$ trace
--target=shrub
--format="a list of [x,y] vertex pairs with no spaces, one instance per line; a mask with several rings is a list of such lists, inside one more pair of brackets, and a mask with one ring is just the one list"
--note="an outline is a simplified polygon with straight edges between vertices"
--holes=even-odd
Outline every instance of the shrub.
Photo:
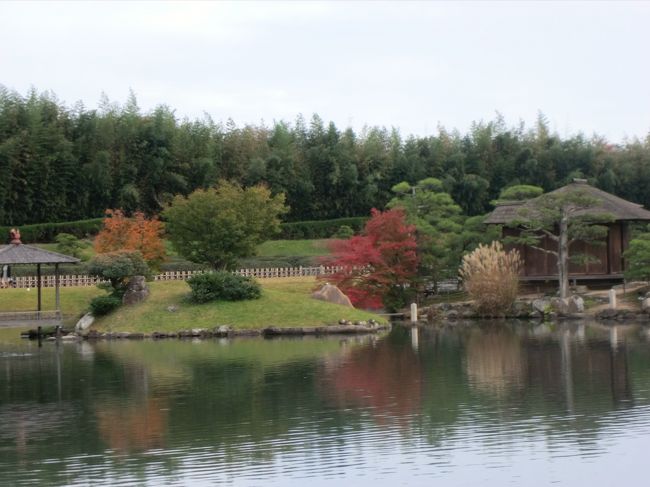
[[253,299],[257,299],[261,297],[261,289],[259,284],[251,278],[242,276],[225,271],[218,271],[199,274],[192,276],[187,282],[191,289],[191,301],[198,303],[203,303],[216,300],[235,301]]
[[118,308],[122,304],[121,299],[117,297],[112,295],[102,295],[96,297],[92,299],[90,303],[90,307],[91,313],[95,316],[102,316],[108,314]]
[[512,305],[517,297],[519,280],[518,278],[521,265],[521,260],[517,250],[505,251],[501,243],[494,240],[490,245],[480,244],[474,251],[464,256],[459,273],[465,289],[472,300],[475,309],[479,314],[487,316],[503,316]]
[[346,239],[350,238],[354,235],[354,231],[350,226],[346,225],[341,225],[338,229],[332,236],[334,238],[342,239]]

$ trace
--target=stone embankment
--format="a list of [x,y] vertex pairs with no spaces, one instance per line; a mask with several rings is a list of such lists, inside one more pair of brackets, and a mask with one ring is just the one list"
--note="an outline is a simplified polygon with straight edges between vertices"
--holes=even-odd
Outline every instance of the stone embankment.
[[237,329],[227,325],[221,325],[211,329],[199,329],[181,330],[177,332],[155,332],[149,333],[127,332],[100,332],[92,330],[82,337],[91,340],[102,339],[144,339],[149,338],[153,339],[180,338],[224,338],[262,336],[266,337],[283,336],[327,335],[336,334],[354,334],[375,333],[391,329],[389,325],[381,324],[374,320],[354,322],[342,320],[337,324],[312,327],[288,327],[270,326],[260,329]]
[[[650,292],[642,303],[642,309],[638,310],[624,309],[605,309],[590,313],[585,307],[584,299],[580,296],[576,295],[563,299],[557,297],[533,299],[521,299],[515,302],[512,307],[500,316],[489,317],[477,315],[470,302],[436,304],[422,309],[422,316],[429,322],[439,320],[452,321],[491,318],[503,318],[532,320],[557,319],[580,319],[593,318],[601,320],[631,321],[650,321]],[[591,297],[592,300],[599,300]]]

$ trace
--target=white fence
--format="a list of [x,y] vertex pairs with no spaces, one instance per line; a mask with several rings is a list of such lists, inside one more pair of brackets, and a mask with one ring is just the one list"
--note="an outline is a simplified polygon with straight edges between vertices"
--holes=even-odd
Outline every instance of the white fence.
[[[319,266],[314,267],[267,268],[241,269],[233,272],[241,275],[260,279],[330,275],[342,269],[341,267]],[[59,278],[59,286],[64,287],[93,286],[101,282],[99,278],[93,277],[86,275],[61,275]],[[193,275],[205,271],[170,271],[153,276],[155,281],[165,281],[186,280]],[[37,287],[38,283],[37,277],[33,276],[15,277],[15,287],[20,288],[33,288]],[[51,275],[47,275],[41,277],[42,283],[42,287],[55,287],[55,276]]]

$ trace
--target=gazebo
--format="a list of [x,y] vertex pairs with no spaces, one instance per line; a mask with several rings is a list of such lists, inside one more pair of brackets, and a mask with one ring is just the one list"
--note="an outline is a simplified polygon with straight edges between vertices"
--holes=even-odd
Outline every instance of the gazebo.
[[[630,222],[650,222],[650,212],[641,205],[628,201],[589,185],[585,179],[575,179],[572,183],[550,192],[560,194],[579,192],[588,196],[599,203],[592,208],[584,211],[599,214],[607,214],[613,216],[613,221],[607,224],[609,235],[598,245],[590,245],[584,242],[577,242],[571,247],[571,251],[588,255],[594,259],[582,264],[572,262],[569,266],[569,278],[573,281],[592,281],[596,280],[617,281],[623,280],[625,267],[624,252],[629,248],[630,234]],[[557,266],[555,256],[528,246],[515,245],[523,259],[523,264],[521,279],[525,281],[541,281],[557,279]],[[515,201],[498,204],[492,213],[487,216],[483,223],[490,224],[503,225],[502,237],[519,236],[520,229],[508,227],[509,223],[517,219],[521,208],[534,209],[538,198],[522,201]],[[546,236],[540,242],[539,246],[550,250],[558,246]]]
[[[0,245],[0,268],[5,265],[13,266],[18,265],[36,265],[37,275],[37,308],[36,313],[14,312],[4,317],[14,320],[24,319],[31,320],[40,320],[44,318],[42,307],[42,284],[41,265],[54,265],[55,279],[55,314],[54,319],[60,319],[61,315],[60,310],[59,264],[77,264],[80,259],[28,245],[23,244],[20,239],[20,232],[16,230],[11,230],[10,235],[10,243],[7,245]],[[0,320],[2,316],[0,312]],[[0,296],[2,292],[0,289]]]

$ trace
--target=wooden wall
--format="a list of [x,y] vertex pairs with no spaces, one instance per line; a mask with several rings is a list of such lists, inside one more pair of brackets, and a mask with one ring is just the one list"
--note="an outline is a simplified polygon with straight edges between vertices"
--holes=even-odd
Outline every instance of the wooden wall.
[[[583,242],[575,242],[570,249],[570,255],[587,254],[593,262],[579,263],[569,263],[570,276],[605,276],[623,273],[624,265],[622,254],[629,242],[629,233],[626,222],[615,222],[608,225],[609,229],[608,235],[600,245],[590,245]],[[530,247],[519,245],[509,247],[518,249],[524,261],[524,265],[522,275],[531,277],[557,276],[557,262],[555,256]],[[540,241],[540,247],[550,250],[556,250],[556,243],[547,237]],[[503,227],[503,237],[519,235],[519,229]]]

